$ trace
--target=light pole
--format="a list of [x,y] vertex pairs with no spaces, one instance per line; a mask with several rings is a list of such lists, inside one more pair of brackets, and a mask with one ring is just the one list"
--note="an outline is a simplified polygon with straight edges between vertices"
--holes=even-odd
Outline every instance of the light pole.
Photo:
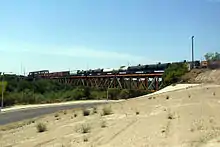
[[194,36],[192,36],[191,40],[192,38],[192,69],[194,69]]

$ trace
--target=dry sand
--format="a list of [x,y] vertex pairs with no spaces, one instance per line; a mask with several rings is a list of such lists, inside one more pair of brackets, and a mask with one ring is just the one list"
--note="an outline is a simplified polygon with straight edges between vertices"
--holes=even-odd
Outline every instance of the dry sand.
[[[198,85],[200,86],[190,87],[180,90],[172,92],[168,92],[149,96],[144,96],[126,101],[98,107],[97,112],[87,116],[83,116],[81,110],[68,110],[66,113],[62,112],[58,112],[59,116],[55,118],[55,114],[47,115],[41,118],[37,118],[34,122],[28,121],[21,127],[0,132],[0,147],[83,147],[199,147],[220,147],[220,116],[219,112],[220,108],[220,86],[216,85]],[[35,126],[40,122],[44,122],[48,129],[46,132],[38,133]],[[114,114],[102,116],[103,107],[110,107]],[[80,131],[86,125],[90,127],[88,134]],[[10,125],[6,126],[1,127],[5,129],[10,128]],[[73,116],[77,113],[77,117]]]

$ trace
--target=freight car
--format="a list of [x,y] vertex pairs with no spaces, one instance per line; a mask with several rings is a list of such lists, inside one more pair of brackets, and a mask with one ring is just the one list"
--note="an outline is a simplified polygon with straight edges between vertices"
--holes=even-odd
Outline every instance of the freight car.
[[70,76],[70,71],[62,71],[60,72],[53,72],[48,74],[50,78],[55,78],[62,77],[66,77]]
[[47,76],[49,74],[49,70],[39,70],[41,71],[37,71],[29,72],[28,77],[28,78],[32,79],[35,78],[43,78]]

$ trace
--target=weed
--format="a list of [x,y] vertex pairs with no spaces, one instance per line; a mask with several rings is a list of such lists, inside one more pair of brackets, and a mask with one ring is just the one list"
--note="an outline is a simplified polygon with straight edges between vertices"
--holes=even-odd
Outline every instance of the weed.
[[55,117],[59,117],[59,114],[57,113],[53,116]]
[[37,131],[39,132],[43,132],[47,131],[47,128],[46,124],[42,123],[38,123],[36,127],[37,127]]
[[84,137],[83,140],[84,142],[88,142],[88,138],[86,137]]
[[107,127],[106,122],[103,120],[101,123],[101,128],[103,128]]
[[214,97],[216,95],[214,91],[213,94]]
[[84,109],[83,112],[83,116],[89,116],[90,115],[90,111],[88,109]]
[[170,112],[168,112],[168,114],[167,118],[170,119],[175,119],[174,114]]
[[66,115],[67,113],[66,109],[65,111],[64,109],[63,114]]
[[162,133],[166,134],[165,135],[165,137],[167,137],[170,131],[171,122],[169,120],[168,123],[167,122],[166,126],[164,126],[161,132]]
[[97,108],[95,107],[93,107],[93,113],[96,114],[97,112]]
[[81,133],[89,133],[91,129],[90,125],[87,124],[83,124],[81,127]]
[[36,122],[34,121],[36,120],[29,120],[27,123],[27,125],[29,125]]
[[111,107],[104,107],[102,110],[103,112],[104,117],[105,115],[109,115],[113,113]]

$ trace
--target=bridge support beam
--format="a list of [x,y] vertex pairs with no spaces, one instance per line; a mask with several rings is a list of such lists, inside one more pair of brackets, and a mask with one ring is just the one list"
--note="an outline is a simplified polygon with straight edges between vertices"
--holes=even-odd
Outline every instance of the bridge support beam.
[[74,85],[72,86],[86,86],[96,88],[109,88],[128,89],[144,90],[149,91],[156,91],[162,88],[162,74],[137,74],[133,75],[121,75],[101,76],[79,76],[77,77],[75,76],[63,78],[59,78],[55,79],[62,83]]

